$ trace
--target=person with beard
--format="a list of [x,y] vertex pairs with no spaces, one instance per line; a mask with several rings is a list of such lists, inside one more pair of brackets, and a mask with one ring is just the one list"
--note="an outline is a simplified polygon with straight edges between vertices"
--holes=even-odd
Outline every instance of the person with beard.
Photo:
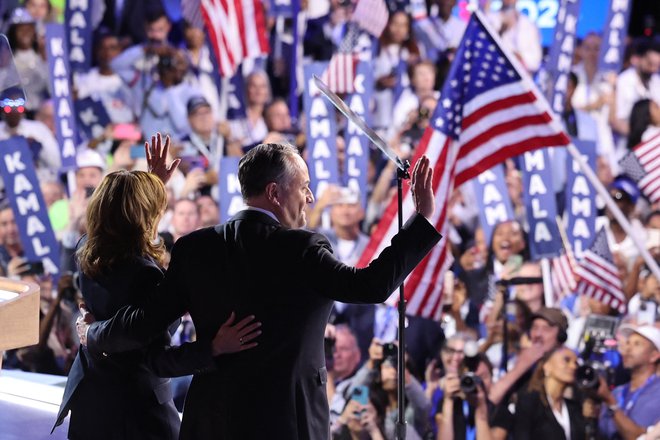
[[617,146],[620,152],[625,150],[626,138],[630,132],[630,125],[629,120],[634,103],[642,99],[650,99],[660,103],[660,77],[657,73],[660,69],[660,46],[651,40],[646,39],[636,42],[633,58],[637,60],[633,65],[621,73],[616,80],[615,101],[610,113],[610,123],[612,127],[620,136]]

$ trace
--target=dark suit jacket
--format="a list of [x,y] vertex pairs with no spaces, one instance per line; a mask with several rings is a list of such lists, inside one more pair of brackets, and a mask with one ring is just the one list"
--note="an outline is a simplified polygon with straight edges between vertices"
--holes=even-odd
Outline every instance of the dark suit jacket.
[[[158,376],[169,377],[191,374],[195,371],[213,368],[209,341],[189,344],[169,350],[170,334],[162,330],[153,341],[141,348],[96,359],[88,355],[84,348],[80,350],[71,368],[55,427],[60,425],[71,409],[69,439],[93,439],[178,439],[180,421],[172,399],[170,380]],[[163,276],[161,269],[150,260],[139,258],[118,266],[105,276],[99,278],[97,282],[81,274],[81,289],[87,307],[97,320],[109,319],[122,307],[128,304],[141,305],[149,302]]]
[[[518,395],[513,432],[513,438],[516,440],[530,439],[539,440],[565,440],[566,438],[563,428],[557,421],[550,407],[544,405],[538,392],[534,391],[532,392],[523,392]],[[571,440],[581,440],[585,439],[585,421],[582,415],[582,406],[577,402],[569,399],[565,399],[569,415],[571,434]]]
[[136,347],[173,319],[189,310],[199,337],[211,338],[233,310],[239,318],[253,313],[263,324],[258,347],[225,357],[216,365],[219,371],[194,377],[186,400],[181,435],[182,439],[307,439],[320,440],[329,438],[329,412],[326,394],[326,372],[323,342],[324,330],[334,300],[357,303],[382,303],[440,239],[440,235],[423,217],[415,215],[387,249],[367,268],[359,269],[345,266],[334,258],[329,244],[322,235],[303,230],[286,229],[265,213],[245,209],[225,224],[193,232],[177,241],[158,302],[144,309],[127,307],[110,321],[92,324],[88,334],[88,346],[91,351],[117,352]]
[[[438,355],[444,338],[444,333],[439,323],[432,320],[406,314],[408,325],[405,330],[406,350],[413,362],[415,369],[412,374],[423,377],[427,362]],[[355,332],[363,361],[369,358],[368,349],[374,336],[374,328],[376,309],[376,305],[348,305],[342,313],[338,314],[335,323],[345,323]]]

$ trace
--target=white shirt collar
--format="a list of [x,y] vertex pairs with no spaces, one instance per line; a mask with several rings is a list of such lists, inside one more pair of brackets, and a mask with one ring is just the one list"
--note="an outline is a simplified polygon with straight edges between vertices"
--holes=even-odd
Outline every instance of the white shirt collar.
[[247,206],[246,209],[249,210],[253,210],[261,212],[269,216],[277,222],[280,223],[276,216],[270,211],[260,208],[252,206]]

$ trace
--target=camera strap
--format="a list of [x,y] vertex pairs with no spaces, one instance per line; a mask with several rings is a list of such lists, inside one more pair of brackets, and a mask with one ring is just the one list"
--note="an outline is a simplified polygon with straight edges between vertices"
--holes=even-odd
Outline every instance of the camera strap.
[[633,408],[640,395],[646,388],[654,383],[657,378],[657,374],[652,374],[647,380],[644,384],[629,396],[628,395],[630,391],[630,383],[626,384],[622,389],[621,395],[619,397],[619,407],[623,409],[626,414]]

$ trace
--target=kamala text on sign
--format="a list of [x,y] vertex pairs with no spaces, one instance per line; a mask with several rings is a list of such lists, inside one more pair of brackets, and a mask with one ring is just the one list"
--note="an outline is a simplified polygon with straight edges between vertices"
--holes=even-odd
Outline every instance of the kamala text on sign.
[[[584,252],[594,240],[596,227],[596,215],[595,190],[593,186],[581,171],[575,159],[571,158],[567,163],[567,203],[566,207],[567,217],[567,231],[568,241],[572,244],[575,257],[581,259]],[[596,169],[596,147],[594,142],[582,141],[573,138],[574,143],[591,168]]]
[[235,157],[223,157],[220,162],[219,184],[220,192],[220,223],[225,222],[245,207],[241,192],[240,184],[238,178],[238,172],[239,158]]
[[90,69],[91,61],[92,32],[91,17],[91,4],[89,0],[68,0],[66,3],[65,20],[68,38],[69,56],[72,72],[85,72]]
[[[345,135],[345,159],[342,183],[359,193],[362,205],[366,208],[367,180],[367,172],[369,152],[369,138],[353,123],[349,121]],[[369,124],[367,111],[373,89],[373,78],[369,63],[361,62],[358,64],[355,85],[355,92],[347,97],[347,103],[351,109]]]
[[479,214],[480,222],[487,243],[491,243],[490,242],[494,228],[497,224],[514,218],[512,205],[505,182],[503,170],[500,164],[482,173],[473,181],[475,193],[479,207]]
[[308,156],[307,160],[310,173],[311,189],[316,200],[321,196],[329,184],[339,184],[336,146],[335,110],[330,102],[326,100],[315,85],[311,75],[315,74],[320,77],[327,67],[328,63],[313,63],[306,66],[304,70],[308,86],[305,91],[304,104],[307,114],[307,142]]
[[571,70],[575,43],[579,10],[580,2],[577,0],[563,0],[562,6],[560,10],[557,22],[556,35],[556,40],[551,48],[550,56],[548,62],[549,69],[554,79],[554,83],[552,89],[551,105],[556,114],[561,114],[564,108],[564,103],[568,81],[568,76]]
[[46,29],[46,43],[53,103],[55,112],[56,132],[58,143],[60,147],[63,170],[72,170],[76,168],[75,158],[76,154],[76,128],[72,102],[70,83],[70,73],[63,25],[57,24],[47,24]]
[[0,173],[5,183],[8,198],[12,207],[24,250],[25,258],[30,262],[42,261],[46,273],[55,275],[59,273],[58,265],[59,261],[59,247],[54,235],[34,168],[31,152],[26,139],[20,136],[16,136],[0,143],[0,150],[3,154],[0,158]]
[[619,72],[622,65],[625,39],[627,31],[630,14],[630,0],[610,0],[610,7],[601,46],[601,51],[599,55],[599,71],[610,72]]
[[523,157],[523,185],[528,189],[524,193],[525,204],[527,209],[527,219],[529,224],[530,246],[531,255],[534,260],[558,255],[561,246],[556,221],[556,202],[553,190],[551,171],[549,167],[549,154],[547,148],[525,153]]

